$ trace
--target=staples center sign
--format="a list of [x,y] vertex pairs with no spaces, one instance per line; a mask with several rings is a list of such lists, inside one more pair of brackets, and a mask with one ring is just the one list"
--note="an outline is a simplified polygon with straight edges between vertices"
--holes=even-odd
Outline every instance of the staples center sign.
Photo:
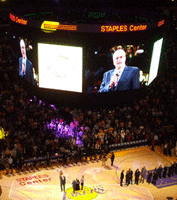
[[149,25],[145,24],[147,25],[136,25],[130,24],[132,25],[113,25],[109,26],[107,25],[101,26],[101,32],[127,32],[131,31],[129,32],[136,31],[142,31],[147,30],[147,26]]
[[11,13],[10,14],[10,19],[15,22],[24,25],[28,25],[28,26],[40,28],[43,32],[50,33],[54,32],[55,31],[64,31],[77,32],[96,33],[118,33],[133,32],[144,31],[160,27],[160,26],[164,25],[165,21],[164,19],[158,22],[136,23],[136,24],[131,23],[131,24],[124,23],[126,24],[119,24],[107,25],[101,24],[103,25],[97,24],[67,24],[67,22],[62,22],[62,25],[60,22],[54,21],[40,21],[31,19],[27,20],[24,19],[24,18],[16,16]]
[[15,22],[23,25],[27,25],[28,21],[22,18],[18,18],[20,17],[14,15],[10,13],[10,19]]
[[48,174],[42,174],[40,175],[30,176],[16,179],[16,180],[20,186],[30,185],[42,183],[46,182],[51,181],[51,179]]

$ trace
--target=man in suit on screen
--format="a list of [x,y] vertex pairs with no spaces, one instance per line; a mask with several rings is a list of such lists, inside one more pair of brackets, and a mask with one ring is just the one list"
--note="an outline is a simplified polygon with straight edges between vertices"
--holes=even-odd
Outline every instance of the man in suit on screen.
[[139,75],[139,69],[138,67],[134,67],[126,66],[125,62],[126,60],[126,54],[124,50],[123,49],[119,49],[115,51],[113,55],[113,63],[115,67],[115,69],[110,70],[104,73],[102,82],[100,88],[98,92],[100,93],[104,92],[117,91],[121,91],[134,89],[138,89],[140,88]]
[[20,46],[22,57],[19,58],[19,76],[26,78],[29,82],[34,84],[33,71],[33,69],[31,61],[27,59],[26,50],[26,48],[24,40],[22,40],[24,39],[20,40]]

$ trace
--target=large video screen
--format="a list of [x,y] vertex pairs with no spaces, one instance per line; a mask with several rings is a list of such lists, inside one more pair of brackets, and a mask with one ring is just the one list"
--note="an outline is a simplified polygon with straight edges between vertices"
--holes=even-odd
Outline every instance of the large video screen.
[[83,56],[83,51],[82,47],[78,47],[61,45],[50,44],[38,43],[38,60],[39,82],[39,87],[44,88],[54,89],[61,90],[76,92],[82,92],[82,86],[83,62],[82,64]]
[[154,42],[146,42],[138,44],[119,44],[111,47],[102,51],[95,51],[95,55],[92,55],[94,62],[95,68],[88,67],[85,71],[86,86],[87,93],[97,93],[110,92],[125,91],[130,90],[139,89],[144,86],[148,86],[155,78],[157,76],[159,63],[161,52],[163,38],[159,40]]
[[38,85],[38,70],[35,62],[36,52],[31,40],[29,38],[23,37],[17,37],[13,36],[14,42],[14,54],[18,63],[17,63],[19,67],[18,68],[18,75],[30,83],[28,84]]
[[148,85],[150,85],[151,82],[157,77],[159,65],[160,58],[162,46],[163,40],[163,38],[162,38],[158,40],[154,43],[153,48],[152,58],[151,61],[150,68],[148,81]]
[[105,49],[101,52],[95,52],[95,59],[94,59],[97,63],[97,68],[95,68],[95,71],[91,71],[91,67],[87,69],[85,75],[87,87],[87,93],[96,93],[113,92],[129,90],[135,89],[139,89],[142,82],[146,82],[147,74],[148,70],[149,62],[147,62],[149,54],[148,55],[149,48],[144,44],[127,44],[121,45],[123,44],[119,44],[115,46],[111,46],[109,49]]
[[42,33],[43,36],[39,34],[40,38],[33,35],[17,36],[15,37],[16,43],[16,57],[18,58],[19,70],[19,76],[25,78],[28,82],[41,88],[65,91],[91,94],[92,93],[103,93],[136,90],[146,85],[147,86],[154,80],[157,75],[163,42],[163,38],[151,38],[148,40],[143,39],[140,43],[133,38],[126,41],[126,37],[122,43],[123,36],[119,37],[115,35],[94,34],[78,34],[73,35],[69,33],[57,36]]

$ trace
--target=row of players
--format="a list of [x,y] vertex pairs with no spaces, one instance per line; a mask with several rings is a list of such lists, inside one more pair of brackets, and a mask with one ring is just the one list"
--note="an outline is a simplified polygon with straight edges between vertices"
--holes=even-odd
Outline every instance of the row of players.
[[[138,168],[134,174],[135,178],[135,182],[134,183],[138,185],[139,181],[140,183],[144,183],[145,178],[149,184],[151,183],[155,185],[156,185],[156,180],[157,182],[158,178],[166,178],[168,176],[170,178],[175,175],[177,175],[177,163],[173,163],[169,166],[165,165],[163,169],[161,165],[160,164],[159,168],[155,168],[154,170],[147,171],[145,167],[145,166],[141,169],[141,173]],[[133,184],[133,172],[130,168],[124,175],[124,170],[123,169],[120,175],[120,186],[123,186],[123,182],[125,177],[125,185]]]

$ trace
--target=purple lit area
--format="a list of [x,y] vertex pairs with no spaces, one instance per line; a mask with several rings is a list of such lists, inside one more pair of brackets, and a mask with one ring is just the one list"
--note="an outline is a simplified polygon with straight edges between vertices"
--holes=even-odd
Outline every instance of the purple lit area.
[[[55,118],[57,119],[52,119],[50,123],[48,122],[46,126],[49,131],[51,131],[51,133],[55,135],[55,137],[59,139],[59,138],[63,138],[70,141],[74,144],[78,146],[79,147],[83,147],[83,141],[84,127],[79,127],[78,121],[73,121],[69,124],[67,124],[63,119]],[[55,107],[54,111],[56,109]]]
[[53,104],[49,105],[56,111],[56,109],[55,105],[51,105]]

